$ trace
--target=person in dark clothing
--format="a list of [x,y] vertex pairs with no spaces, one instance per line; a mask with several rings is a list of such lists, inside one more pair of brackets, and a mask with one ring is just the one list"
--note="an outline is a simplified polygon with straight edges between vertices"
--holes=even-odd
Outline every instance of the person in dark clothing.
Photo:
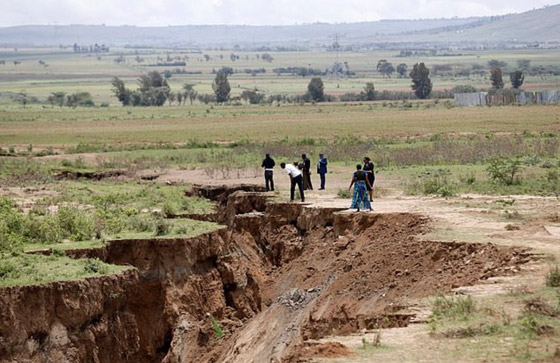
[[363,161],[364,162],[363,171],[367,173],[367,176],[369,183],[367,186],[367,188],[369,195],[370,201],[373,202],[373,188],[375,181],[375,176],[374,165],[370,158],[366,156]]
[[319,155],[319,160],[317,166],[317,173],[320,175],[321,185],[319,190],[324,190],[325,188],[325,183],[326,179],[325,176],[327,172],[327,166],[328,162],[327,160],[322,153],[320,154]]
[[267,192],[270,191],[274,191],[273,170],[273,169],[275,165],[275,161],[270,156],[270,154],[266,153],[265,158],[262,163],[261,167],[264,168],[265,186]]
[[298,185],[301,201],[305,202],[302,173],[295,165],[291,164],[281,163],[280,165],[283,170],[289,175],[291,183],[290,196],[290,200],[293,201],[295,196],[295,188],[296,184]]
[[310,175],[311,174],[310,170],[311,162],[309,158],[307,158],[306,154],[302,154],[302,158],[303,166],[302,170],[303,172],[303,181],[304,189],[307,190],[313,190],[313,188]]

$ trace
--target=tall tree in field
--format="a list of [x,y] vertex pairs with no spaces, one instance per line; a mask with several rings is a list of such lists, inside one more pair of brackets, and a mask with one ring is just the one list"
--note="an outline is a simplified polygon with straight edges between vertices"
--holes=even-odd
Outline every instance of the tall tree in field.
[[510,74],[510,79],[512,87],[512,88],[517,89],[521,87],[524,81],[524,77],[523,72],[518,70],[511,73]]
[[504,84],[502,76],[502,72],[500,67],[495,67],[491,69],[490,74],[490,78],[492,86],[492,88],[497,89],[502,89],[504,88]]
[[151,71],[145,75],[141,75],[138,81],[139,83],[139,90],[141,97],[140,104],[144,106],[162,106],[168,98],[170,91],[169,85],[160,72],[156,71]]
[[391,75],[395,70],[392,64],[393,63],[388,62],[384,59],[380,60],[379,60],[377,65],[377,69],[383,76],[383,77],[387,76],[390,77]]
[[51,103],[52,106],[57,105],[60,107],[63,107],[66,96],[65,92],[53,92],[48,98],[48,102]]
[[186,83],[183,86],[184,91],[185,89],[184,97],[184,101],[185,103],[188,97],[189,100],[191,105],[192,105],[194,100],[197,98],[198,94],[199,93],[195,90],[194,89],[194,85]]
[[174,102],[176,98],[176,94],[173,92],[169,92],[168,97],[169,106],[171,106],[173,102]]
[[310,81],[308,85],[308,94],[310,98],[314,101],[319,102],[323,102],[324,100],[324,85],[322,79],[319,77],[315,77],[310,80]]
[[131,100],[131,92],[130,90],[126,88],[124,83],[120,78],[116,77],[115,76],[112,80],[112,86],[113,86],[112,90],[114,94],[117,98],[123,105],[124,106],[129,105]]
[[363,93],[363,98],[368,101],[373,101],[375,98],[375,92],[374,83],[372,82],[367,82],[364,88]]
[[404,63],[402,63],[398,65],[396,70],[399,75],[400,78],[405,78],[407,74],[408,70],[408,68],[406,64]]
[[423,99],[428,98],[432,90],[432,83],[429,77],[430,70],[423,63],[418,63],[414,65],[412,70],[409,75],[412,81],[412,89],[415,93],[418,98]]
[[216,96],[216,102],[219,103],[227,102],[229,100],[231,88],[227,77],[227,73],[222,71],[218,71],[215,78],[214,82],[212,86]]

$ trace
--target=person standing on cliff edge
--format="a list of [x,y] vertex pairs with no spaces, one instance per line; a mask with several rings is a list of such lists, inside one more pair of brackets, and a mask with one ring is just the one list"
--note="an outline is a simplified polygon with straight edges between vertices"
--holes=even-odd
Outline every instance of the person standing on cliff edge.
[[319,190],[324,190],[325,188],[325,184],[326,180],[325,176],[327,172],[327,166],[328,162],[327,160],[321,152],[319,155],[319,160],[317,166],[317,173],[320,175],[321,185]]
[[305,190],[313,190],[313,188],[310,175],[311,175],[311,162],[309,158],[308,158],[306,154],[302,154],[302,159],[303,169],[302,167],[303,175],[303,186]]
[[273,170],[273,169],[275,165],[275,161],[269,156],[271,155],[267,153],[264,160],[263,161],[261,166],[264,170],[265,184],[266,191],[274,191]]

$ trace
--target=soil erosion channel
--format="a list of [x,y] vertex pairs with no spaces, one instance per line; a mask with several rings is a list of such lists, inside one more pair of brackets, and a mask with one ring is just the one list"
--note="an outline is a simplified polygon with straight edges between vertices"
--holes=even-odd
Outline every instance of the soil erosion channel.
[[[414,316],[402,311],[408,300],[448,291],[455,287],[468,285],[489,277],[511,273],[517,265],[525,263],[532,257],[526,249],[501,247],[489,244],[444,243],[435,241],[421,241],[415,237],[428,230],[427,217],[413,214],[340,213],[340,209],[311,207],[301,204],[272,202],[254,186],[210,187],[195,186],[191,192],[215,200],[218,204],[217,213],[212,215],[191,215],[186,217],[218,221],[225,225],[221,230],[191,238],[110,241],[104,248],[68,251],[72,257],[98,257],[106,262],[136,267],[122,274],[33,286],[19,286],[0,289],[0,361],[133,362],[247,362],[298,361],[311,342],[330,334],[343,335],[366,329],[406,326]],[[217,331],[225,334],[220,340],[216,336]]]

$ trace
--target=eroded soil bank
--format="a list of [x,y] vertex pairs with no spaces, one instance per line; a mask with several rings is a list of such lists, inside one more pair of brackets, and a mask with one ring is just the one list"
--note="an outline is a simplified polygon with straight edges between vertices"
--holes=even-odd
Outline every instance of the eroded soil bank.
[[[218,212],[211,216],[196,216],[222,222],[226,228],[193,238],[112,241],[102,249],[69,251],[73,257],[96,256],[107,262],[137,267],[121,275],[35,286],[10,287],[0,290],[0,356],[2,361],[135,362],[238,362],[301,361],[308,342],[331,334],[347,334],[363,329],[406,325],[414,316],[401,310],[409,300],[448,291],[454,287],[468,285],[488,277],[513,273],[532,257],[525,249],[500,247],[490,244],[445,243],[419,240],[415,237],[427,230],[427,218],[412,214],[339,213],[337,208],[314,208],[299,204],[269,202],[266,196],[247,186],[237,188],[195,187],[194,192],[218,201]],[[216,339],[210,316],[214,317],[225,334],[224,338]]]

